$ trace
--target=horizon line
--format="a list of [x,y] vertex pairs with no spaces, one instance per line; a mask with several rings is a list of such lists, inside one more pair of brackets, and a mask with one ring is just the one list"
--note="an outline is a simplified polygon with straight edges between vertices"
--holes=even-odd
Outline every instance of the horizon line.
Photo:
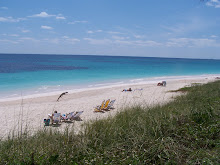
[[217,58],[194,58],[186,57],[188,58],[180,57],[161,57],[157,56],[159,57],[145,56],[138,56],[122,55],[100,55],[96,54],[98,55],[92,54],[60,54],[44,53],[45,54],[39,53],[41,54],[37,53],[0,53],[0,55],[5,54],[9,54],[13,55],[11,54],[18,55],[50,55],[65,56],[100,56],[115,57],[128,57],[137,58],[135,57],[142,58],[158,58],[173,59],[186,59],[201,60],[220,60],[220,57],[219,59]]

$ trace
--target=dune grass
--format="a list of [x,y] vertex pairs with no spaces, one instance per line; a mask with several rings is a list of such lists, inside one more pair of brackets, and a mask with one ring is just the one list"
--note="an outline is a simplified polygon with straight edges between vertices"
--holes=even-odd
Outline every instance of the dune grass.
[[153,108],[143,108],[139,106],[127,108],[113,117],[84,124],[82,133],[75,134],[73,128],[67,128],[64,133],[54,131],[46,129],[40,131],[33,136],[25,134],[17,138],[10,138],[0,142],[0,159],[2,164],[95,164],[220,164],[220,144],[220,80],[206,85],[195,85],[186,89],[188,94],[177,97],[174,101],[162,106],[156,106]]

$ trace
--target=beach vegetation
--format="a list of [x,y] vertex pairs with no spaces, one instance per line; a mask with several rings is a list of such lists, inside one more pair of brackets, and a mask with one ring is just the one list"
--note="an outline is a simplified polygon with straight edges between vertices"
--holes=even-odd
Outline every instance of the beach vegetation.
[[183,91],[187,91],[186,95],[181,95],[165,105],[159,105],[152,107],[144,107],[140,105],[132,107],[128,107],[119,112],[114,116],[110,116],[105,119],[91,121],[84,124],[81,132],[75,134],[74,127],[66,128],[65,132],[56,131],[49,129],[44,129],[40,130],[35,134],[30,136],[28,133],[24,133],[17,137],[13,137],[9,136],[8,139],[0,141],[0,156],[1,164],[219,164],[220,162],[220,108],[220,81],[217,81],[203,85],[195,85],[177,90],[176,92]]

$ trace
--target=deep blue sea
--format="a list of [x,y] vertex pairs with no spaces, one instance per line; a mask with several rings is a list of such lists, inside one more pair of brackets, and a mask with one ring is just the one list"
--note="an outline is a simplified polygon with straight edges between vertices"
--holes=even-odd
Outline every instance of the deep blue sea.
[[105,56],[83,55],[56,55],[10,54],[0,54],[0,98],[5,98],[31,94],[36,94],[48,92],[60,91],[70,89],[75,89],[84,88],[107,84],[113,84],[131,82],[136,79],[139,79],[166,76],[183,76],[192,75],[215,74],[220,74],[220,60],[187,59],[169,58],[134,57],[116,56]]

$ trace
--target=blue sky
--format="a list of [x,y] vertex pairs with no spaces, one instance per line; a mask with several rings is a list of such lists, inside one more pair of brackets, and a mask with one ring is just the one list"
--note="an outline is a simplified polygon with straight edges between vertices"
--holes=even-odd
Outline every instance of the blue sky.
[[203,2],[199,0],[36,0],[0,0],[0,53],[21,53],[44,54],[67,54],[90,55],[109,55],[132,56],[161,57],[194,58],[203,58],[220,59],[220,0],[210,0]]

